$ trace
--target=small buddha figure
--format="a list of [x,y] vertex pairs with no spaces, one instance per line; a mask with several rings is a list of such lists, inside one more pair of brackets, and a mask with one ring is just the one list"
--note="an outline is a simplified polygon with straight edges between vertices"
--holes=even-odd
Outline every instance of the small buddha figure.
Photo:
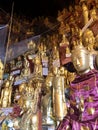
[[30,68],[30,64],[25,54],[24,56],[24,60],[23,65],[24,67],[21,72],[21,77],[23,77],[27,76],[31,74]]
[[65,24],[62,20],[61,23],[61,24],[59,28],[59,34],[63,35],[65,32],[66,26],[65,28]]
[[82,37],[83,39],[83,44],[90,52],[90,57],[92,61],[91,64],[91,68],[94,68],[93,63],[94,56],[98,53],[97,52],[94,48],[95,46],[95,41],[96,43],[94,35],[92,31],[93,30],[87,29],[84,33]]
[[55,59],[59,59],[59,52],[57,47],[56,44],[53,48],[53,57],[54,61]]
[[57,46],[58,45],[54,45],[52,52],[53,60],[53,64],[54,66],[58,66],[59,68],[60,64],[60,60],[59,49]]
[[[24,111],[25,110],[22,117],[20,125],[22,130],[39,130],[41,126],[39,125],[42,125],[38,122],[41,120],[39,112],[40,106],[40,102],[41,104],[40,100],[39,102],[40,98],[42,83],[40,81],[34,80],[35,83],[36,81],[36,86],[33,88],[32,85],[31,86],[33,80],[31,80],[29,86],[28,86],[29,88],[25,89],[29,91],[26,91],[24,97],[25,95],[24,105],[27,107],[24,107]],[[33,89],[33,91],[31,90]],[[32,89],[31,88],[32,86]]]
[[88,50],[93,51],[94,51],[95,38],[93,33],[92,30],[88,29],[84,32],[84,33],[82,37],[83,38],[82,42],[83,40],[83,44]]
[[37,76],[42,76],[42,70],[41,57],[40,56],[36,56],[34,60],[34,73],[33,74]]
[[98,20],[98,17],[96,12],[96,8],[92,8],[94,9],[90,10],[90,17],[93,18],[94,21]]
[[69,45],[69,42],[67,38],[66,39],[66,35],[63,34],[62,36],[62,40],[60,44],[61,48],[62,46],[66,46]]
[[89,19],[88,18],[89,12],[86,4],[84,2],[82,5],[83,14],[84,20],[84,25],[87,24]]
[[65,51],[66,55],[65,53],[67,59],[68,56],[69,57],[71,57],[71,53],[69,47],[67,46]]
[[49,73],[46,78],[45,82],[46,92],[45,96],[42,96],[42,105],[41,103],[42,107],[42,123],[43,125],[54,124],[53,116],[52,109],[52,92],[51,91],[52,87],[51,89],[53,80],[53,76],[52,72],[49,72]]
[[53,67],[53,75],[54,73],[53,82],[53,87],[52,94],[53,98],[52,96],[53,104],[53,117],[54,115],[56,122],[57,120],[57,123],[63,119],[66,114],[67,110],[66,112],[66,105],[65,96],[64,91],[65,93],[64,86],[64,76],[61,74],[60,76],[60,71],[58,67]]
[[5,107],[11,107],[11,102],[12,90],[12,86],[10,86],[10,83],[8,79],[4,84],[4,87],[1,91],[1,107],[7,108]]
[[24,97],[23,97],[25,93],[25,88],[27,87],[27,83],[25,82],[24,82],[20,84],[19,87],[19,96],[20,96],[17,102],[17,104],[21,107],[23,107],[24,103]]
[[34,89],[33,84],[31,79],[30,79],[26,87],[25,88],[24,92],[25,90],[25,92],[23,96],[23,108],[26,109],[31,108],[32,103],[33,101],[34,93]]

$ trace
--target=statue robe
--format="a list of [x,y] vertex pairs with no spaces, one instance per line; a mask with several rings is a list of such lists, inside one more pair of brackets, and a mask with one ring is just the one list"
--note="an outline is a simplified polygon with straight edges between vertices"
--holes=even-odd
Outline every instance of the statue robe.
[[70,105],[68,109],[68,113],[60,123],[57,127],[57,129],[55,130],[98,130],[98,71],[94,70],[92,70],[89,72],[76,77],[74,81],[71,83],[70,90]]

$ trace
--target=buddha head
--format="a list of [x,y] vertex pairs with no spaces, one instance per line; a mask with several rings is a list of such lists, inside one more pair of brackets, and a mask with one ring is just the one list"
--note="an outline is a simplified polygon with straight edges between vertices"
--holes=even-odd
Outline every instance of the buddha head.
[[75,68],[78,73],[83,73],[88,72],[86,71],[90,69],[90,54],[88,50],[86,50],[86,48],[81,45],[77,45],[74,49],[73,51],[72,49],[72,55],[71,56],[73,64]]
[[95,38],[93,33],[92,30],[88,29],[84,32],[83,37],[83,45],[86,47],[90,47],[88,46],[94,45],[95,41]]
[[6,79],[5,86],[7,89],[10,85],[10,82],[7,80]]

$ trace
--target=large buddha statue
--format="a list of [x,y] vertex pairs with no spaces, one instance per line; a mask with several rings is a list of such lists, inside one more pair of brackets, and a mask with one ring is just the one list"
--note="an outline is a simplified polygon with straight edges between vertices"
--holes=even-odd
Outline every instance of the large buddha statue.
[[70,107],[69,107],[67,116],[65,116],[59,125],[57,129],[58,130],[94,130],[94,129],[97,130],[98,128],[97,120],[98,114],[98,87],[97,83],[98,77],[98,73],[95,69],[91,69],[90,66],[90,61],[91,59],[89,57],[90,52],[87,50],[81,45],[78,45],[72,52],[72,62],[76,70],[76,78],[71,82],[70,87]]

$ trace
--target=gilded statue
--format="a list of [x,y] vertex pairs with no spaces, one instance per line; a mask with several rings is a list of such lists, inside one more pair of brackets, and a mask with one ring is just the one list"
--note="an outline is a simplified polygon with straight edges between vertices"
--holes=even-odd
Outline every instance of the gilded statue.
[[54,45],[53,50],[53,60],[59,59],[59,53],[57,45]]
[[[72,51],[72,56],[71,54],[72,60],[72,62],[76,70],[76,76],[74,80],[70,83],[70,93],[69,106],[68,113],[63,119],[58,126],[57,130],[66,130],[68,129],[73,130],[71,129],[76,130],[74,129],[81,130],[85,129],[89,130],[94,129],[98,129],[98,124],[95,122],[97,122],[96,117],[98,116],[96,104],[98,103],[97,99],[98,93],[98,86],[97,82],[98,78],[98,71],[95,70],[90,68],[90,62],[92,62],[90,58],[90,53],[84,46],[80,45],[76,46]],[[92,125],[92,129],[91,127]]]
[[62,75],[60,75],[60,71],[58,67],[53,67],[53,75],[54,73],[53,82],[53,90],[52,91],[53,95],[52,93],[53,97],[52,96],[53,104],[53,116],[55,117],[56,121],[61,121],[64,117],[66,115],[67,111],[66,108],[67,110],[66,105],[65,96],[64,91],[65,93],[64,88],[64,76]]
[[[91,68],[90,68],[90,65],[91,63],[90,63],[90,55],[89,54],[90,54],[89,51],[84,46],[81,45],[78,45],[76,48],[76,49],[74,49],[74,51],[72,51],[72,61],[73,61],[74,66],[76,68],[77,72],[79,74],[79,73],[82,74],[82,73],[85,73],[90,70]],[[78,58],[75,58],[75,56],[78,56],[78,55],[81,56],[82,58],[79,57]],[[81,51],[76,51],[76,49],[78,50],[81,50]],[[76,64],[78,62],[78,65]],[[74,55],[73,55],[74,52]],[[83,58],[83,57],[85,57]],[[76,51],[76,52],[75,51]],[[84,52],[84,53],[83,53]],[[86,57],[87,57],[87,58]],[[89,57],[89,58],[88,57]]]
[[97,12],[96,8],[92,8],[94,9],[90,10],[90,17],[93,18],[94,21],[98,20]]
[[34,59],[34,73],[33,71],[34,76],[42,76],[42,69],[41,58],[38,54]]
[[26,55],[24,53],[24,58],[23,67],[21,73],[21,77],[29,76],[31,74],[30,65],[29,61],[28,60]]
[[86,49],[90,51],[90,58],[92,61],[90,66],[92,67],[90,68],[94,68],[93,64],[94,56],[95,54],[96,56],[97,52],[95,49],[95,45],[96,41],[94,40],[96,40],[92,31],[93,30],[87,29],[84,33],[82,37],[83,38],[82,42],[83,40],[82,44],[83,42],[84,47],[86,47]]
[[20,84],[19,87],[19,98],[17,102],[17,104],[21,107],[23,107],[24,103],[24,99],[23,95],[25,94],[25,89],[27,85],[27,82],[24,82]]
[[29,80],[26,87],[25,88],[23,96],[23,108],[26,109],[31,108],[33,100],[34,94],[34,87],[32,86],[34,86],[32,82],[32,80]]
[[89,19],[88,20],[89,16],[88,18],[89,15],[89,12],[86,4],[84,2],[82,5],[83,16],[84,18],[84,25],[87,24]]
[[46,78],[45,82],[46,92],[45,96],[42,96],[42,104],[41,102],[42,110],[42,123],[43,125],[47,125],[54,124],[54,119],[52,111],[52,90],[53,76],[52,72],[49,72]]
[[60,46],[68,46],[69,44],[69,42],[65,34],[62,35],[62,40],[60,44]]
[[32,109],[30,108],[28,109],[27,110],[23,115],[20,122],[20,126],[21,130],[39,130],[39,124],[38,113],[33,113]]
[[23,101],[24,101],[23,104],[24,102],[23,108],[24,110],[23,115],[21,119],[20,124],[21,130],[39,130],[39,118],[40,120],[39,113],[39,101],[41,90],[42,83],[38,81],[39,82],[34,81],[36,82],[36,86],[32,86],[32,81],[31,79],[29,84],[28,82],[28,85],[24,91],[25,92],[23,96],[24,96]]
[[12,86],[10,86],[10,83],[8,79],[6,82],[5,80],[4,87],[3,89],[2,87],[1,94],[1,107],[7,108],[5,107],[11,107],[11,102],[12,90]]

